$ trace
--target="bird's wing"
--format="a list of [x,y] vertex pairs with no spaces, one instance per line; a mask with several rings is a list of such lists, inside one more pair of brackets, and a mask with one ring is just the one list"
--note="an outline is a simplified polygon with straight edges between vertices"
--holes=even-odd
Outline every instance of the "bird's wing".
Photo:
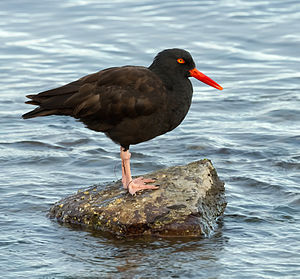
[[133,118],[154,113],[163,103],[165,98],[165,90],[162,82],[156,75],[146,68],[142,67],[128,66],[111,68],[86,76],[76,81],[55,89],[49,90],[36,95],[29,95],[30,100],[27,103],[41,106],[33,111],[25,114],[25,118],[54,114],[69,115],[74,117],[82,121],[90,128],[99,131],[104,131],[126,118]]

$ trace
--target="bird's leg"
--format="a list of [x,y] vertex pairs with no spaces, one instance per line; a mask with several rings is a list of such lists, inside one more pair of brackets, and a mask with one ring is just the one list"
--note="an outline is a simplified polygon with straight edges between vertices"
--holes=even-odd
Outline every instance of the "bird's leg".
[[[121,148],[120,146],[120,155],[122,162],[122,183],[124,188],[127,189],[128,187],[129,182],[133,179],[131,177],[130,162],[131,154],[129,151],[129,150],[124,151],[122,146]],[[129,169],[128,166],[126,171],[126,164],[129,165]]]
[[145,183],[152,183],[156,181],[152,179],[144,179],[143,177],[139,177],[135,179],[132,179],[130,167],[130,160],[131,154],[128,149],[125,151],[122,146],[121,148],[120,157],[121,157],[122,163],[122,179],[123,187],[129,191],[132,195],[136,193],[138,191],[146,189],[158,189],[158,186],[152,185],[148,185]]

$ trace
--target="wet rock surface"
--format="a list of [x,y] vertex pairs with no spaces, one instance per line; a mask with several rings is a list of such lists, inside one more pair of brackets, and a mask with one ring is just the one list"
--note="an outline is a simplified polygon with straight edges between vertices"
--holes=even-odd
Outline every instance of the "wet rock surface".
[[53,205],[49,212],[49,217],[55,219],[61,223],[98,231],[105,232],[120,236],[144,235],[169,236],[209,236],[216,227],[218,218],[223,215],[226,205],[224,183],[220,180],[210,160],[201,160],[187,165],[167,168],[145,175],[144,178],[155,178],[160,187],[158,190],[147,190],[132,196],[123,189],[121,181],[114,182],[103,186],[94,186],[63,199]]

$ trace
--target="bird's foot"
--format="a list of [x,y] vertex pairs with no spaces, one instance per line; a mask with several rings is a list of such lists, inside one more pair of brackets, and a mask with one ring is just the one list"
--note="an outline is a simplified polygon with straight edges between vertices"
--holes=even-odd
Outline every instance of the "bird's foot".
[[136,192],[147,189],[152,189],[154,190],[159,188],[159,187],[155,185],[150,185],[145,183],[152,183],[156,181],[152,179],[146,179],[142,177],[137,177],[139,178],[134,179],[130,182],[129,182],[128,186],[128,190],[130,194],[134,195]]

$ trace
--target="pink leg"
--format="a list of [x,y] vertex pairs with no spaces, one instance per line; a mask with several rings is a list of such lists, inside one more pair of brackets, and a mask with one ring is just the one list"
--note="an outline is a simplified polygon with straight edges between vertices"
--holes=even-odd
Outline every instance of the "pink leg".
[[[128,151],[129,154],[126,154],[123,150],[122,146],[121,148],[120,146],[120,155],[122,162],[122,182],[124,189],[127,189],[128,187],[127,181],[125,173],[126,173],[125,168],[125,160],[130,160],[131,155]],[[129,158],[128,156],[129,155]]]
[[146,189],[158,189],[158,186],[152,185],[148,185],[145,183],[151,183],[155,182],[155,180],[149,179],[144,179],[143,177],[139,177],[135,179],[132,179],[130,167],[130,159],[131,155],[129,151],[130,150],[124,151],[122,147],[121,148],[120,156],[122,160],[122,179],[123,187],[129,191],[132,195],[134,194],[138,191]]

